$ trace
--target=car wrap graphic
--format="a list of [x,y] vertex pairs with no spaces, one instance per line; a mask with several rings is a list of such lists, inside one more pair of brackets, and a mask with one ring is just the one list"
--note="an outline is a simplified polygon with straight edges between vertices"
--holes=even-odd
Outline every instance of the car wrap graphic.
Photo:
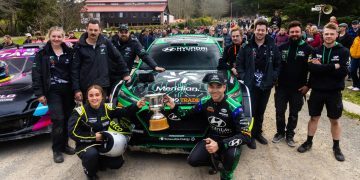
[[19,49],[9,49],[0,51],[0,60],[6,63],[8,67],[9,76],[0,81],[0,142],[3,141],[13,140],[25,138],[40,134],[51,132],[51,122],[49,114],[45,114],[40,116],[35,115],[34,113],[39,104],[34,95],[32,87],[32,81],[31,72],[34,56],[39,48],[21,48]]
[[155,82],[149,83],[150,84],[144,83],[137,83],[131,90],[133,94],[139,97],[143,97],[147,94],[165,93],[174,98],[177,104],[195,104],[203,97],[207,95],[207,85],[202,82],[202,80],[206,73],[215,72],[213,71],[191,71],[176,70],[172,71],[167,71],[155,75]]

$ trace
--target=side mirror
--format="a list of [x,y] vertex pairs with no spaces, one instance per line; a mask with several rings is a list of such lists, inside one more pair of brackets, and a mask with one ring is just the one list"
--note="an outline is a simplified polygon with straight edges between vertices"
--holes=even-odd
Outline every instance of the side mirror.
[[145,83],[150,83],[155,81],[155,78],[153,73],[142,73],[138,74],[139,81]]

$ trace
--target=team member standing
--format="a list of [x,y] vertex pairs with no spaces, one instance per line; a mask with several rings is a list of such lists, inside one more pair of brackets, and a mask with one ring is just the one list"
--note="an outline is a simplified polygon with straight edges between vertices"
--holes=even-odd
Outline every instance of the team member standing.
[[349,51],[340,44],[335,41],[338,35],[338,28],[336,24],[330,23],[324,26],[324,41],[323,45],[315,50],[315,57],[309,61],[309,69],[310,73],[309,84],[312,89],[308,103],[309,108],[310,120],[308,124],[308,135],[307,139],[297,150],[302,153],[308,151],[312,146],[312,140],[315,134],[324,104],[326,106],[328,118],[329,117],[331,125],[331,130],[333,141],[333,149],[335,157],[338,161],[344,161],[345,159],[341,151],[339,144],[341,129],[339,119],[341,117],[343,108],[341,90],[343,90],[345,85],[344,80],[347,74],[346,63],[349,57]]
[[87,175],[88,179],[96,179],[98,178],[96,174],[99,169],[107,169],[105,168],[117,169],[121,167],[124,161],[122,156],[114,157],[105,156],[100,154],[100,145],[104,139],[102,132],[110,130],[122,133],[123,129],[120,125],[113,120],[114,117],[119,119],[124,116],[129,117],[127,116],[134,113],[145,105],[145,101],[141,100],[127,108],[112,108],[109,104],[105,104],[105,91],[98,85],[91,85],[87,91],[87,102],[85,105],[75,108],[69,121],[69,135],[76,143],[76,150],[77,154],[81,160],[83,165],[85,174]]
[[97,84],[104,88],[107,94],[109,94],[111,85],[110,82],[110,77],[119,77],[124,80],[128,81],[131,80],[127,66],[121,55],[112,43],[101,34],[100,22],[96,20],[90,20],[87,26],[87,32],[80,37],[79,41],[74,48],[75,52],[73,61],[72,66],[72,73],[71,75],[73,83],[73,89],[75,93],[75,99],[78,101],[82,101],[83,94],[91,84]]
[[53,124],[52,127],[52,142],[53,158],[56,163],[60,163],[64,161],[62,153],[63,152],[70,155],[75,153],[73,149],[68,145],[67,121],[70,116],[72,108],[74,107],[73,96],[71,89],[71,78],[70,74],[71,72],[72,50],[63,41],[65,33],[61,27],[53,27],[49,29],[49,40],[43,49],[40,50],[36,55],[32,69],[32,75],[33,87],[35,95],[38,99],[39,102],[45,105],[47,104],[49,108],[51,120]]
[[253,38],[241,49],[237,57],[236,68],[240,80],[243,80],[250,90],[252,109],[254,120],[254,127],[252,131],[252,138],[249,147],[256,150],[256,144],[254,139],[258,140],[262,144],[266,144],[268,143],[267,139],[262,136],[262,126],[264,118],[264,114],[273,85],[276,83],[278,77],[280,65],[280,56],[279,51],[272,38],[267,35],[268,24],[265,19],[258,19],[255,23],[255,30]]
[[351,58],[350,72],[353,80],[353,86],[352,90],[355,91],[360,91],[360,71],[359,73],[360,65],[360,31],[358,31],[358,35],[357,36],[354,40],[352,45],[351,46],[350,50]]
[[[313,52],[313,48],[306,43],[302,38],[301,23],[298,21],[293,21],[289,23],[289,34],[290,38],[288,42],[280,46],[279,50],[282,56],[281,61],[281,67],[278,80],[278,84],[275,88],[275,95],[276,121],[277,132],[271,142],[278,143],[286,136],[286,142],[291,147],[295,147],[294,137],[295,133],[294,131],[297,125],[298,117],[298,113],[304,104],[303,97],[309,89],[307,85],[308,65],[308,58]],[[287,104],[289,104],[289,116],[287,126],[285,120],[285,113],[287,108]]]
[[225,47],[222,58],[220,58],[218,68],[218,70],[230,70],[236,75],[237,75],[235,66],[236,58],[237,55],[240,50],[241,45],[242,43],[243,31],[237,27],[237,28],[232,29],[231,33],[231,37],[232,43],[229,45]]
[[136,56],[137,56],[143,61],[156,71],[161,72],[165,71],[165,69],[161,67],[157,66],[156,62],[152,59],[141,44],[137,39],[130,36],[129,30],[127,25],[126,24],[122,24],[119,29],[119,30],[118,34],[113,36],[111,40],[114,45],[119,51],[127,64],[127,67],[130,72],[133,67]]
[[[193,166],[200,166],[209,165],[212,160],[213,162],[215,157],[219,157],[223,165],[224,170],[221,170],[221,179],[233,179],[233,173],[238,163],[241,153],[241,145],[250,141],[250,134],[252,123],[244,117],[242,106],[237,102],[225,94],[226,86],[226,80],[221,75],[214,73],[210,74],[207,74],[202,81],[208,84],[208,92],[210,96],[203,97],[200,102],[193,107],[192,109],[185,111],[176,106],[174,102],[174,99],[166,95],[164,99],[166,103],[174,112],[177,116],[186,119],[186,117],[202,117],[202,120],[209,122],[210,128],[206,139],[197,143],[191,152],[188,158],[188,163]],[[220,125],[218,121],[222,122]]]

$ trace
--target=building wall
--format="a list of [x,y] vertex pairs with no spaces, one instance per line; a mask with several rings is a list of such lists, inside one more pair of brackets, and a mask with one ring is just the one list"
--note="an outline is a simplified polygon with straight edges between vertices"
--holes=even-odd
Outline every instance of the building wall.
[[113,26],[117,27],[121,24],[125,23],[131,25],[145,25],[156,24],[160,24],[160,18],[158,18],[161,13],[151,12],[105,12],[101,13],[100,14],[100,18],[101,22],[106,26],[104,27],[109,27]]

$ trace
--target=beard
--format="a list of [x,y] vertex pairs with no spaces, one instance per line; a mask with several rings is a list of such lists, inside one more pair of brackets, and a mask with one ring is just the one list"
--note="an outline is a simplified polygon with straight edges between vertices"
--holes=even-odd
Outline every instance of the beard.
[[121,34],[120,39],[123,43],[124,42],[128,41],[129,37],[130,36],[122,35]]

